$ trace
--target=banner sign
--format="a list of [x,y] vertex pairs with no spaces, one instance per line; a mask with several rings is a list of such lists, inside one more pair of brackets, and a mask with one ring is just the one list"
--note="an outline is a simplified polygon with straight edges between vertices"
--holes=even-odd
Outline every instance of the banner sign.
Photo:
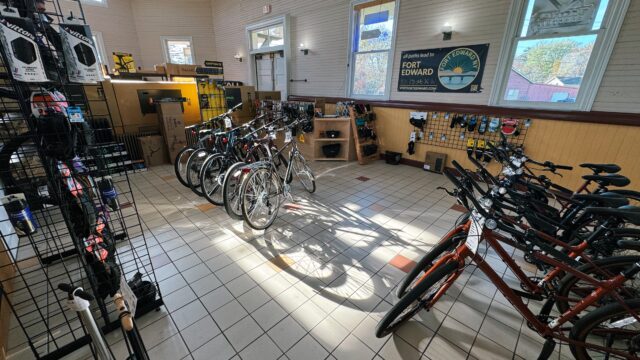
[[601,0],[583,0],[579,1],[571,0],[535,0],[527,32],[527,36],[546,34],[588,31],[592,28],[598,8]]
[[421,50],[403,51],[401,55],[400,70],[398,85],[398,92],[449,92],[474,93],[481,92],[481,82],[488,50],[490,44],[481,44],[465,46]]

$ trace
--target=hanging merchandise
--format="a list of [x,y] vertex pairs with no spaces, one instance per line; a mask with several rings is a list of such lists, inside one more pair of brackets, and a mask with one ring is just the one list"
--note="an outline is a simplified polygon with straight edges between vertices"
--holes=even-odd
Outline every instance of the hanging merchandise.
[[115,67],[115,71],[119,73],[136,73],[136,67],[134,59],[132,54],[128,53],[120,52],[113,52],[112,55]]
[[468,122],[468,115],[465,114],[465,115],[459,117],[459,126],[464,129],[467,126]]
[[473,115],[475,116],[472,116],[467,126],[469,132],[473,132],[475,129],[477,125],[478,121],[477,116]]
[[101,197],[104,203],[108,205],[114,211],[120,209],[119,203],[117,197],[118,195],[113,183],[112,176],[107,176],[102,179],[98,181],[98,188],[100,191]]
[[14,194],[3,197],[1,201],[7,212],[10,220],[18,236],[25,236],[33,234],[37,231],[37,224],[27,202],[24,194],[20,193],[21,194]]
[[10,70],[14,79],[23,82],[44,82],[48,81],[38,45],[36,42],[35,29],[33,22],[29,19],[20,17],[16,8],[8,7],[4,7],[0,12],[1,16],[0,21],[0,38],[4,52],[9,63]]
[[423,112],[411,112],[410,117],[410,124],[417,128],[423,129],[426,123],[426,120],[427,114]]
[[493,133],[497,132],[500,126],[500,120],[501,119],[493,117],[489,124],[489,132]]
[[466,136],[466,132],[464,131],[462,131],[459,136],[460,141],[461,140],[464,140]]
[[431,142],[434,138],[434,132],[429,132],[429,136],[428,138]]
[[472,156],[476,143],[476,139],[470,138],[467,141],[467,152],[468,156]]
[[504,119],[502,122],[502,131],[501,129],[502,134],[509,136],[513,135],[514,136],[518,136],[519,132],[518,128],[519,122],[519,120],[510,118],[511,119]]
[[95,83],[104,80],[97,59],[97,53],[95,45],[92,38],[92,34],[89,26],[69,23],[64,23],[59,25],[62,44],[66,60],[66,65],[69,81],[77,83]]
[[475,151],[475,155],[476,159],[480,160],[483,158],[485,147],[486,149],[486,144],[485,140],[481,139],[480,138],[477,142]]
[[488,121],[487,116],[483,116],[480,123],[478,130],[479,135],[480,134],[484,134],[485,133],[487,129]]
[[411,155],[415,154],[415,150],[416,132],[414,131],[412,131],[410,135],[410,140],[408,144],[408,148],[407,152]]
[[532,119],[525,119],[524,123],[524,127],[527,128],[529,128],[532,124]]
[[[449,126],[452,130],[457,124],[461,123],[460,122],[459,116],[455,115],[456,116],[452,116],[451,119]],[[449,119],[448,113],[447,116],[446,115],[445,120]]]
[[[483,161],[488,164],[489,163],[491,162],[493,158],[493,154],[491,150],[491,148],[488,144],[485,146],[485,150],[483,153]],[[488,143],[489,143],[495,147],[495,145],[496,145],[494,141],[488,141]]]

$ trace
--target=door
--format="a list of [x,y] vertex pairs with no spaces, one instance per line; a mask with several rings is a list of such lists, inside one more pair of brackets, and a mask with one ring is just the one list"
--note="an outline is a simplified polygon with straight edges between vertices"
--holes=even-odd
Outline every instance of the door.
[[286,80],[286,62],[283,52],[270,52],[270,53],[255,54],[256,78],[258,91],[279,91],[283,94],[285,93],[287,85]]

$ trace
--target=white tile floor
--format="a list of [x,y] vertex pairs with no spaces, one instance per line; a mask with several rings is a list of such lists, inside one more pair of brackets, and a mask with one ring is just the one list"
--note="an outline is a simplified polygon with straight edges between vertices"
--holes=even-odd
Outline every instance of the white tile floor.
[[[231,221],[222,208],[213,207],[178,183],[169,165],[131,176],[137,202],[166,307],[141,319],[138,324],[152,359],[377,359],[531,359],[537,357],[542,341],[485,277],[469,268],[432,312],[423,312],[392,336],[378,340],[374,335],[375,326],[396,299],[391,293],[405,272],[389,263],[397,254],[416,261],[450,228],[460,213],[452,208],[454,200],[435,188],[448,182],[444,177],[407,166],[392,166],[379,162],[366,166],[349,163],[313,163],[317,178],[317,192],[309,196],[296,184],[294,205],[283,207],[275,224],[266,232],[251,231],[240,221]],[[114,332],[108,336],[118,359],[124,359],[122,333]],[[567,347],[557,347],[555,358],[571,357]],[[488,260],[498,268],[505,269],[498,259],[489,256]],[[74,359],[87,357],[81,350],[69,357]],[[357,180],[364,175],[370,180]]]

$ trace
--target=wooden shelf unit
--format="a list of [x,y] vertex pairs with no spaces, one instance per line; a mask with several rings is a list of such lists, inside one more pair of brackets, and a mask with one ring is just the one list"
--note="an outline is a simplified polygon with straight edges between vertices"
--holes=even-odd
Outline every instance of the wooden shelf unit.
[[[349,106],[350,121],[352,129],[353,138],[355,142],[355,150],[359,164],[364,165],[369,163],[380,159],[379,151],[380,151],[379,147],[378,140],[369,139],[361,141],[359,137],[358,131],[358,127],[356,123],[356,120],[358,116],[353,106],[354,105]],[[365,156],[363,152],[362,147],[366,145],[373,145],[371,144],[378,145],[378,151],[371,155]],[[377,134],[376,126],[374,121],[368,123],[369,127]]]
[[[352,134],[351,121],[351,117],[323,118],[316,117],[314,119],[313,144],[313,159],[319,161],[349,161],[355,159],[353,138]],[[340,152],[336,158],[327,158],[322,151],[322,146],[339,142],[341,146]],[[323,132],[331,130],[341,131],[338,138],[326,138]]]

